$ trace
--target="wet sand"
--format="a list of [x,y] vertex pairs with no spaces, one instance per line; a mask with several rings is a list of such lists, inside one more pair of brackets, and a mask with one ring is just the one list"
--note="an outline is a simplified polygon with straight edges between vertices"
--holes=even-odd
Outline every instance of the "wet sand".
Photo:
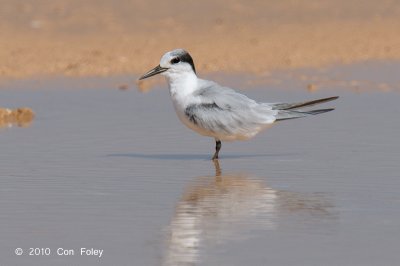
[[11,127],[14,125],[16,125],[20,127],[29,127],[32,122],[34,118],[34,112],[29,108],[24,107],[22,108],[18,108],[13,110],[8,108],[0,108],[0,128],[5,127]]
[[305,1],[300,4],[292,1],[266,2],[257,2],[250,5],[245,1],[221,1],[214,4],[210,1],[184,3],[176,1],[171,3],[157,3],[157,8],[153,7],[154,3],[135,1],[119,1],[117,6],[113,1],[62,1],[52,2],[44,1],[25,1],[17,4],[13,1],[3,1],[0,22],[0,75],[1,79],[53,76],[103,76],[125,74],[140,74],[157,64],[161,55],[166,51],[179,47],[187,49],[193,55],[198,70],[203,73],[218,72],[240,72],[264,74],[272,70],[325,66],[335,64],[362,62],[369,60],[400,60],[400,36],[398,32],[400,25],[400,4],[395,1],[315,1]]

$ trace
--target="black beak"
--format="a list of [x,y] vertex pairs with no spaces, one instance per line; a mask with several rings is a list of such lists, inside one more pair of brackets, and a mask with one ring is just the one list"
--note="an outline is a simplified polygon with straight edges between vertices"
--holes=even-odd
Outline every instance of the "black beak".
[[159,65],[157,66],[139,78],[139,80],[142,80],[158,74],[163,72],[167,70],[168,70],[168,68],[164,68]]

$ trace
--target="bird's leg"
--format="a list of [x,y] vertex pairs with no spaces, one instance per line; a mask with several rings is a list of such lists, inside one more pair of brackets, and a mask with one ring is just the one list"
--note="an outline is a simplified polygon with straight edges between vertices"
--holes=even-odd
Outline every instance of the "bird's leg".
[[214,160],[218,159],[218,154],[220,150],[222,145],[220,140],[217,140],[216,138],[216,150],[213,157],[212,156],[212,160]]

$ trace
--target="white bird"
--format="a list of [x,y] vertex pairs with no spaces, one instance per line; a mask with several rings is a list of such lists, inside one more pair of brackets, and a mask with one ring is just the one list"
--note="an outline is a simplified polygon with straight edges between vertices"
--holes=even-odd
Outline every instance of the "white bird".
[[202,135],[214,138],[216,142],[216,148],[212,160],[218,159],[218,155],[221,148],[221,141],[248,140],[264,129],[270,126],[277,121],[297,118],[319,114],[334,110],[333,108],[312,110],[307,111],[302,108],[338,99],[338,96],[310,101],[295,103],[260,103],[253,100],[244,95],[237,92],[230,88],[221,86],[215,82],[201,79],[197,77],[194,63],[192,58],[189,53],[182,49],[177,49],[166,53],[161,57],[160,64],[139,78],[139,81],[161,73],[168,81],[170,93],[176,113],[183,124],[198,133]]

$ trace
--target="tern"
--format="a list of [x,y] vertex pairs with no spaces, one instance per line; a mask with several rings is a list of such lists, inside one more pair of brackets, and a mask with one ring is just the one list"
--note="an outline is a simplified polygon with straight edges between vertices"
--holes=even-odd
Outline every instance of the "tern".
[[218,159],[222,141],[249,140],[264,129],[269,128],[274,122],[304,117],[310,115],[316,115],[334,110],[334,108],[306,110],[304,108],[331,101],[336,100],[338,96],[308,101],[293,103],[265,103],[257,102],[240,93],[230,88],[222,86],[212,81],[202,79],[198,78],[193,60],[190,54],[183,49],[175,49],[164,54],[161,58],[159,65],[154,68],[139,78],[139,81],[158,74],[165,76],[169,86],[170,95],[173,103],[174,108],[180,121],[189,128],[201,135],[214,138],[216,143],[215,152],[212,158],[214,160]]

